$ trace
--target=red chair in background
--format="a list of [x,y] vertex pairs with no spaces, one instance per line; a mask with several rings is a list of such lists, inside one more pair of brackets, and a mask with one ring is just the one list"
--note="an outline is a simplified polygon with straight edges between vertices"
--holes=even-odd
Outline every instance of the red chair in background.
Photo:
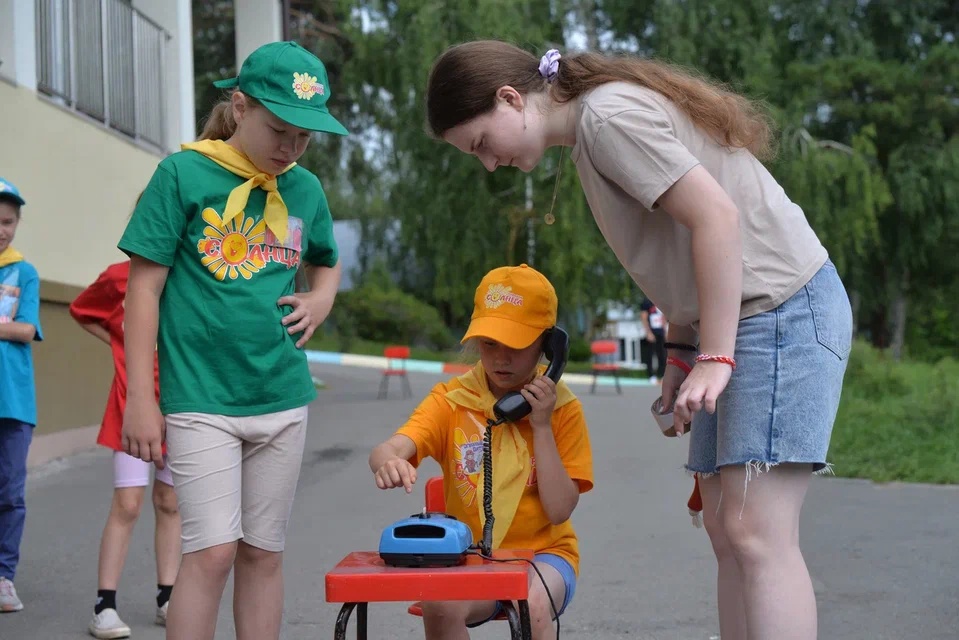
[[608,374],[613,376],[615,381],[616,390],[618,394],[622,394],[619,379],[619,374],[620,366],[616,363],[615,359],[619,349],[618,343],[614,340],[596,340],[591,343],[591,351],[593,358],[592,367],[593,379],[590,393],[594,394],[596,390],[597,382],[599,375],[604,374]]
[[398,377],[402,380],[404,397],[412,397],[412,392],[407,373],[407,362],[410,356],[410,349],[408,346],[392,345],[384,348],[384,356],[387,360],[387,365],[382,377],[378,395],[378,399],[382,399],[388,397],[389,385],[389,380],[393,377]]

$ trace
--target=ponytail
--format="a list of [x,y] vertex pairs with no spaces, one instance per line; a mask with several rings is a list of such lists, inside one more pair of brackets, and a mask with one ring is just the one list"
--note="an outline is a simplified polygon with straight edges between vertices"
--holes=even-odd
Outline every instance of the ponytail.
[[204,123],[203,129],[198,139],[226,140],[233,136],[238,128],[234,116],[232,100],[233,94],[238,93],[242,96],[247,108],[250,109],[262,106],[258,100],[235,89],[233,93],[229,93],[214,106]]
[[233,136],[236,130],[236,122],[233,115],[233,108],[231,99],[227,98],[218,102],[212,109],[204,124],[203,129],[199,137],[200,140],[212,139],[213,140],[226,140]]

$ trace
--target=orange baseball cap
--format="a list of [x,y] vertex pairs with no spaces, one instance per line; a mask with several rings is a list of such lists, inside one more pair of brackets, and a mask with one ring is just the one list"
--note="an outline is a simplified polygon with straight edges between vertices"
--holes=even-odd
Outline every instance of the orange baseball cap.
[[489,338],[515,349],[522,349],[531,345],[543,332],[556,324],[558,302],[554,287],[543,274],[523,263],[517,267],[501,267],[488,272],[476,290],[474,298],[474,310],[469,327],[461,342],[476,337]]

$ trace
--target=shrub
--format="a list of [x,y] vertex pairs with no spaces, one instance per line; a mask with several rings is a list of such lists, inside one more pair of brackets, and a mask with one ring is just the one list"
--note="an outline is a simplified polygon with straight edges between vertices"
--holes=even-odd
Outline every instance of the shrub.
[[387,343],[405,344],[442,350],[450,347],[453,341],[437,310],[429,305],[395,287],[385,287],[380,284],[368,283],[352,291],[339,294],[332,316],[342,348],[347,351],[354,338]]
[[573,362],[587,362],[591,360],[591,356],[590,343],[581,337],[573,336],[571,339],[570,345],[569,360]]

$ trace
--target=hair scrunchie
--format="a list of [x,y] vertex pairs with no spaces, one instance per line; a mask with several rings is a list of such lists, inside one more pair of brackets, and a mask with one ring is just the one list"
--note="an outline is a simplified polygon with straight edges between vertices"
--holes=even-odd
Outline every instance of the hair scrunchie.
[[562,57],[559,51],[555,49],[550,49],[541,59],[538,68],[540,75],[544,77],[548,83],[552,83],[557,77],[559,69],[559,61]]

